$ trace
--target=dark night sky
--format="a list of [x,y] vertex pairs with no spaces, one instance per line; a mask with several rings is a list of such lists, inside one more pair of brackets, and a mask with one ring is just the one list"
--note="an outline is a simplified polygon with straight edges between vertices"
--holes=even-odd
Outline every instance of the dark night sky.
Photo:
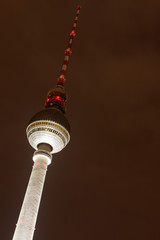
[[160,214],[160,181],[159,174],[160,164],[159,160],[160,140],[160,115],[159,111],[160,101],[160,44],[160,1],[124,0],[93,1],[89,0],[79,2],[75,0],[55,1],[0,0],[0,27],[1,31],[0,46],[1,112],[1,131],[0,144],[1,148],[0,203],[0,239],[5,240],[12,239],[12,237],[32,167],[32,160],[33,150],[29,145],[25,133],[25,129],[30,118],[37,112],[42,109],[48,90],[55,86],[61,67],[64,52],[73,23],[77,2],[83,6],[81,11],[67,76],[66,88],[69,95],[67,115],[72,128],[71,142],[63,151],[53,156],[53,163],[49,166],[38,219],[34,240],[97,240],[101,239],[118,240],[160,240],[159,224]]

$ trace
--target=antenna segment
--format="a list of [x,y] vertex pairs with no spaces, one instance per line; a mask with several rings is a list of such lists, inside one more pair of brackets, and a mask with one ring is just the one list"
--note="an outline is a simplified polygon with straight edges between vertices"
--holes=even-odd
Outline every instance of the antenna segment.
[[70,36],[67,48],[65,51],[65,54],[63,63],[61,71],[56,88],[52,89],[48,92],[47,97],[45,104],[45,108],[51,108],[55,107],[61,111],[63,113],[67,112],[66,111],[66,104],[67,98],[66,93],[64,88],[64,84],[66,80],[65,77],[69,60],[69,58],[72,53],[71,49],[73,41],[74,38],[76,34],[75,32],[79,15],[81,7],[82,6],[78,5],[77,8],[76,16],[74,22],[72,30],[70,34]]
[[60,75],[58,79],[58,84],[56,85],[62,85],[63,87],[65,80],[66,82],[65,74],[66,76],[67,67],[69,60],[69,58],[72,53],[71,49],[73,40],[76,34],[75,32],[76,28],[79,15],[81,7],[82,6],[78,5],[77,8],[76,16],[74,22],[72,30],[70,34],[69,42],[66,51],[65,49],[65,54],[63,63]]

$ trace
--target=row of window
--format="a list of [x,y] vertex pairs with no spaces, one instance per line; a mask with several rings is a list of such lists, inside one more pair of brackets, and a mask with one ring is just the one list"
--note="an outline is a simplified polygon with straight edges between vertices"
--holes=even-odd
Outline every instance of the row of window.
[[59,136],[62,140],[65,145],[66,143],[65,139],[63,135],[57,131],[53,129],[44,127],[37,127],[39,128],[35,128],[31,130],[28,134],[28,137],[33,133],[37,131],[48,131],[54,133]]
[[32,123],[28,128],[28,132],[32,127],[37,126],[42,124],[45,125],[50,125],[59,129],[65,133],[68,139],[68,134],[65,130],[65,129],[58,125],[52,122],[47,121],[49,122],[45,121],[47,122],[42,121],[44,122],[40,122]]

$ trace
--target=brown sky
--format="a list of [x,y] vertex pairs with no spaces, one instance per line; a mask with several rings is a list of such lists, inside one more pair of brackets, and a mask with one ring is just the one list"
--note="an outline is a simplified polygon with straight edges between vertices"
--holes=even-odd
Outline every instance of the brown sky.
[[41,0],[30,1],[24,0],[10,1],[2,0],[0,4],[0,27],[1,31],[0,44],[1,114],[1,131],[0,144],[1,148],[0,203],[0,239],[5,240],[12,239],[13,234],[32,166],[33,149],[29,146],[25,133],[25,129],[30,118],[37,112],[42,109],[47,91],[55,85],[62,64],[64,52],[73,23],[77,2],[83,6],[80,16],[68,71],[66,88],[69,95],[67,115],[72,128],[71,143],[61,152],[53,156],[54,162],[49,166],[38,219],[34,240],[139,240],[160,240],[159,224],[160,214],[160,179],[159,174],[160,164],[159,160],[160,140],[160,115],[159,111],[160,101],[160,44],[160,0],[147,1],[138,0],[78,1],[72,0],[62,1]]

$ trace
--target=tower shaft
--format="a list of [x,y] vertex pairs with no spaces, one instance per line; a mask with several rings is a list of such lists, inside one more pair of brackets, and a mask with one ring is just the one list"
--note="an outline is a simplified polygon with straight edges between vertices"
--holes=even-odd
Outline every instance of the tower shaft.
[[33,167],[28,185],[25,196],[20,213],[13,238],[13,240],[32,240],[34,235],[35,227],[36,222],[40,203],[42,193],[46,174],[48,162],[48,160],[45,155],[41,155],[41,154],[36,156],[36,159],[34,164]]

